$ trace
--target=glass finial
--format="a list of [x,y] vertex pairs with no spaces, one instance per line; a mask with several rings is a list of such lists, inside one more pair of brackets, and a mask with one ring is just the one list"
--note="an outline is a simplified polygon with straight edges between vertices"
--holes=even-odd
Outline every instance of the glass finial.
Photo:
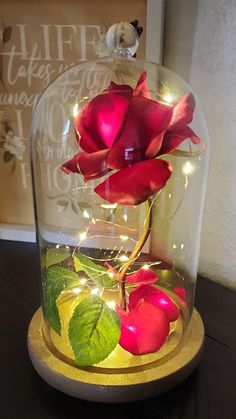
[[138,34],[136,30],[132,24],[125,22],[121,22],[112,25],[108,30],[106,37],[106,42],[109,49],[115,54],[127,57],[132,57],[136,52],[139,46],[139,38]]

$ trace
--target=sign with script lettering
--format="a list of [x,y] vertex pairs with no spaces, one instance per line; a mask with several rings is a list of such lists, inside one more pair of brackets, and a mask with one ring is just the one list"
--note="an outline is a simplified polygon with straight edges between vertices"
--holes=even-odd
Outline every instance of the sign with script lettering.
[[[106,55],[105,34],[108,27],[115,22],[123,20],[131,21],[137,18],[145,29],[147,1],[143,0],[77,0],[43,0],[39,2],[12,0],[1,0],[0,13],[0,224],[34,225],[30,161],[29,132],[33,111],[40,95],[48,84],[66,69],[82,61]],[[145,35],[142,36],[138,53],[139,58],[144,58]],[[58,182],[55,176],[50,170],[46,173],[48,185]],[[49,161],[53,150],[47,149],[42,151],[48,154]]]

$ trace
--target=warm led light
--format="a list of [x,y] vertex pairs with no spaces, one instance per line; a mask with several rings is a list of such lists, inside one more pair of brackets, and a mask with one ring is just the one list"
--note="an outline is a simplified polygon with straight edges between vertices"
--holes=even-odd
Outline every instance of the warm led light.
[[116,209],[117,208],[117,204],[116,203],[114,204],[101,204],[101,207],[107,209]]
[[182,170],[183,174],[187,175],[185,176],[192,174],[194,172],[195,168],[195,166],[189,161],[188,161],[184,163],[182,167]]
[[83,211],[83,215],[85,218],[89,218],[90,217],[88,211],[86,210]]
[[87,236],[87,231],[83,232],[79,235],[80,240],[84,240]]
[[129,258],[125,255],[121,255],[119,258],[120,261],[124,262],[129,260]]
[[73,292],[74,294],[78,294],[81,293],[81,289],[78,287],[74,288],[73,287]]
[[79,111],[79,109],[78,104],[75,104],[73,108],[73,116],[76,117]]
[[149,265],[147,264],[146,264],[142,266],[142,269],[148,270],[149,269]]
[[91,290],[91,294],[93,295],[97,295],[99,292],[100,291],[99,288],[94,288]]
[[83,285],[87,282],[87,279],[85,278],[81,278],[80,280],[80,284]]
[[168,103],[172,103],[174,99],[172,95],[170,94],[165,94],[167,95],[163,96],[163,100]]
[[172,194],[170,193],[169,192],[168,198],[171,199]]
[[175,244],[174,243],[172,247],[174,250],[177,249],[177,245]]
[[187,189],[189,181],[188,182],[188,178],[186,175],[185,181],[184,188]]
[[109,301],[108,300],[107,305],[110,309],[114,309],[116,305],[116,302],[114,301]]
[[120,235],[120,239],[124,241],[128,240],[129,237],[125,235]]

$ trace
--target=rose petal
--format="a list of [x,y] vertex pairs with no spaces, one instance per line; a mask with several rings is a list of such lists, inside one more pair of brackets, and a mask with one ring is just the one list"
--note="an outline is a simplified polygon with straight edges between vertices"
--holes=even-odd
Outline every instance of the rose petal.
[[118,141],[110,150],[107,159],[107,167],[110,169],[114,169],[118,170],[129,166],[132,164],[139,162],[143,159],[145,159],[144,153],[141,152],[143,151],[139,148],[130,147],[126,144],[122,144]]
[[147,76],[147,75],[146,71],[142,73],[137,83],[136,87],[133,92],[134,97],[135,96],[140,96],[149,99],[151,99],[151,96],[146,82]]
[[169,127],[168,129],[172,131],[179,130],[180,130],[192,122],[193,114],[195,107],[195,101],[194,97],[192,93],[190,93],[183,96],[178,103],[174,106],[173,113],[170,123]]
[[128,95],[127,94],[132,96],[133,94],[133,89],[128,85],[123,85],[114,83],[116,82],[111,81],[109,85],[107,90],[110,92],[120,93],[124,95]]
[[111,203],[117,203],[125,205],[135,205],[145,201],[147,199],[162,189],[171,175],[172,169],[168,161],[158,159],[154,159],[137,163],[130,167],[123,169],[109,177],[95,188],[95,192],[102,198]]
[[129,298],[129,307],[131,311],[136,307],[140,300],[144,299],[146,301],[164,310],[170,322],[177,320],[179,316],[179,309],[170,298],[167,294],[151,285],[142,285],[130,293]]
[[130,95],[123,95],[109,92],[97,96],[80,111],[75,119],[75,126],[79,143],[83,150],[90,153],[105,149],[111,147],[122,127],[130,100]]
[[153,139],[150,143],[146,151],[145,156],[148,158],[152,158],[158,155],[158,153],[162,145],[163,141],[166,131],[163,131],[163,132],[154,138]]
[[186,128],[180,131],[175,131],[171,132],[167,131],[165,135],[163,140],[162,145],[158,153],[158,156],[165,154],[170,153],[176,149],[184,140],[189,139],[195,144],[197,144],[201,142],[200,138],[196,136],[194,132],[188,127],[184,127]]
[[117,312],[120,318],[121,324],[121,335],[119,343],[125,350],[135,355],[139,355],[156,351],[164,344],[169,333],[169,322],[164,311],[153,305],[143,301],[141,301],[132,312],[126,312],[119,308],[117,308]]
[[89,154],[85,152],[78,153],[70,160],[63,164],[62,169],[66,174],[71,172],[78,173],[82,175],[87,179],[104,176],[107,171],[106,164],[106,157],[109,150],[103,150],[93,153]]
[[140,269],[134,273],[126,276],[126,283],[131,283],[140,285],[144,284],[148,284],[157,282],[159,278],[158,277],[156,273],[149,269],[146,269],[142,268]]
[[[155,155],[157,154],[162,144],[163,134],[168,127],[173,111],[173,107],[166,106],[154,101],[137,96],[132,98],[130,103],[122,130],[118,138],[110,150],[107,163],[109,168],[116,169],[120,169],[128,166],[142,160],[146,159],[145,154],[146,151],[155,139]],[[150,152],[147,156],[148,158],[153,156]]]

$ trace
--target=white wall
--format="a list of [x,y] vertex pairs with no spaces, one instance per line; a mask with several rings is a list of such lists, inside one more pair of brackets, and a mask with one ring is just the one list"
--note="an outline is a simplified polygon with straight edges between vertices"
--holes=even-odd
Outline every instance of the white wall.
[[166,0],[165,34],[164,39],[164,64],[182,77],[192,86],[199,98],[205,111],[208,123],[211,140],[211,156],[208,186],[199,270],[201,274],[236,289],[236,0]]

